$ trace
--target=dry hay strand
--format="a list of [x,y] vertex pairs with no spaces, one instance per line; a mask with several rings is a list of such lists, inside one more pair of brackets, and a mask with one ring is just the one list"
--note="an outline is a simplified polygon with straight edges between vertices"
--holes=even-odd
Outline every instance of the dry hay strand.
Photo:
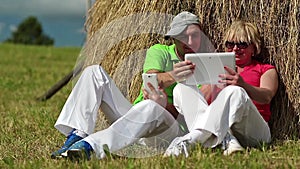
[[[232,21],[240,19],[256,23],[260,31],[264,43],[262,55],[261,59],[276,66],[279,76],[280,85],[278,93],[272,103],[272,119],[270,123],[272,129],[272,133],[275,138],[284,139],[296,136],[299,137],[299,114],[300,102],[299,55],[300,51],[299,44],[299,20],[300,16],[299,0],[292,0],[282,1],[278,0],[266,1],[257,0],[249,1],[242,0],[242,1],[231,0],[227,1],[213,0],[189,0],[182,2],[178,0],[151,0],[103,1],[97,0],[89,12],[89,17],[86,25],[89,37],[86,47],[83,54],[86,59],[85,66],[93,64],[101,64],[116,82],[117,86],[120,87],[124,95],[132,102],[139,92],[141,81],[140,76],[145,55],[145,49],[156,43],[171,43],[163,39],[162,33],[149,33],[151,29],[159,30],[159,32],[166,32],[170,21],[169,17],[149,18],[149,14],[155,13],[173,15],[185,10],[192,12],[198,15],[203,26],[204,31],[218,50],[223,51],[222,39],[225,31]],[[119,21],[127,19],[129,15],[145,15],[138,19],[127,20],[125,24]],[[134,30],[139,30],[140,32],[133,35],[129,34]],[[117,39],[117,43],[110,41]],[[100,29],[101,34],[97,35]],[[157,22],[166,24],[156,24]],[[140,30],[145,30],[142,34]],[[120,36],[125,38],[118,39]]]

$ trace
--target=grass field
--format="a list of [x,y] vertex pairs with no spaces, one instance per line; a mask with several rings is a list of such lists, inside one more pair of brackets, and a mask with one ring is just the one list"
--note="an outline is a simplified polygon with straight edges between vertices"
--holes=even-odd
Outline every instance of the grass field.
[[50,158],[51,152],[59,148],[65,139],[53,126],[66,99],[72,88],[72,83],[70,83],[48,100],[44,102],[35,100],[63,77],[72,70],[76,62],[77,57],[80,52],[80,48],[63,48],[43,47],[16,45],[0,44],[0,116],[1,114],[0,122],[1,126],[0,131],[0,168],[300,168],[300,140],[275,141],[271,144],[267,145],[260,149],[250,149],[244,153],[235,154],[229,157],[224,157],[220,150],[213,151],[199,147],[191,153],[191,157],[187,158],[182,157],[174,158],[163,158],[159,155],[153,157],[133,159],[134,158],[123,158],[99,160],[93,157],[90,161],[84,161],[76,163],[64,159],[56,160]]

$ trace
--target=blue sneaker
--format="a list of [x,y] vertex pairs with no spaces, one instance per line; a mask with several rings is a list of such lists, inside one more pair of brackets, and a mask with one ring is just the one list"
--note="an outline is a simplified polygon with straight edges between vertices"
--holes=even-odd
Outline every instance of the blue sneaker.
[[69,148],[63,155],[70,159],[72,161],[77,161],[81,159],[85,159],[90,160],[90,156],[93,149],[89,143],[85,141],[82,140],[77,142],[70,147]]
[[62,153],[66,152],[66,150],[70,147],[76,142],[84,138],[81,138],[83,137],[78,136],[74,133],[74,129],[69,136],[68,135],[67,139],[64,144],[61,148],[61,149],[58,150],[52,153],[51,156],[52,159],[60,158],[64,157],[62,155]]

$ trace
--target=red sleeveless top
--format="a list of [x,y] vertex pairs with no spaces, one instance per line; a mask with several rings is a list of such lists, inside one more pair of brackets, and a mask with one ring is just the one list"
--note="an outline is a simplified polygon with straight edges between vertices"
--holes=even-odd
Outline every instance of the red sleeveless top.
[[[260,87],[260,79],[263,74],[267,71],[271,69],[274,69],[275,67],[269,64],[266,64],[260,63],[256,61],[251,61],[253,62],[249,65],[245,66],[243,72],[240,72],[240,74],[244,80],[244,81],[253,86]],[[260,104],[252,100],[255,105],[262,116],[267,123],[270,119],[271,115],[270,107],[270,104]]]

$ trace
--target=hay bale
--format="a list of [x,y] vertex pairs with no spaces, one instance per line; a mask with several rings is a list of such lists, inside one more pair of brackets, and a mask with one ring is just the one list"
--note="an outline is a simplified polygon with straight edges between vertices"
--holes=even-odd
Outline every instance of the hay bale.
[[[299,42],[299,9],[299,0],[292,0],[282,1],[278,0],[268,1],[252,0],[254,1],[238,1],[232,0],[228,1],[212,0],[188,0],[183,2],[178,0],[154,0],[150,1],[146,0],[108,1],[103,1],[97,0],[89,12],[89,17],[86,24],[89,37],[87,44],[82,53],[86,59],[85,66],[93,64],[101,64],[110,75],[117,81],[117,85],[121,88],[123,93],[132,101],[137,96],[141,83],[140,72],[142,71],[141,67],[145,56],[143,52],[152,45],[156,43],[169,43],[163,40],[162,34],[167,31],[170,20],[169,15],[175,15],[184,10],[192,12],[198,15],[204,26],[204,31],[218,50],[223,51],[222,42],[223,34],[232,21],[237,19],[241,19],[256,23],[261,32],[264,44],[263,56],[268,56],[263,60],[274,64],[279,74],[279,79],[280,83],[279,90],[272,104],[273,115],[270,124],[272,129],[272,133],[275,138],[282,139],[290,138],[295,136],[299,138],[299,113],[300,104],[299,55],[300,51]],[[154,12],[159,13],[160,17],[148,17]],[[137,15],[144,15],[139,18],[128,18],[128,16]],[[136,34],[129,34],[135,29]],[[164,18],[161,14],[167,14]],[[125,20],[126,25],[121,21]],[[150,32],[155,29],[157,32]],[[164,24],[154,24],[159,22]]]

